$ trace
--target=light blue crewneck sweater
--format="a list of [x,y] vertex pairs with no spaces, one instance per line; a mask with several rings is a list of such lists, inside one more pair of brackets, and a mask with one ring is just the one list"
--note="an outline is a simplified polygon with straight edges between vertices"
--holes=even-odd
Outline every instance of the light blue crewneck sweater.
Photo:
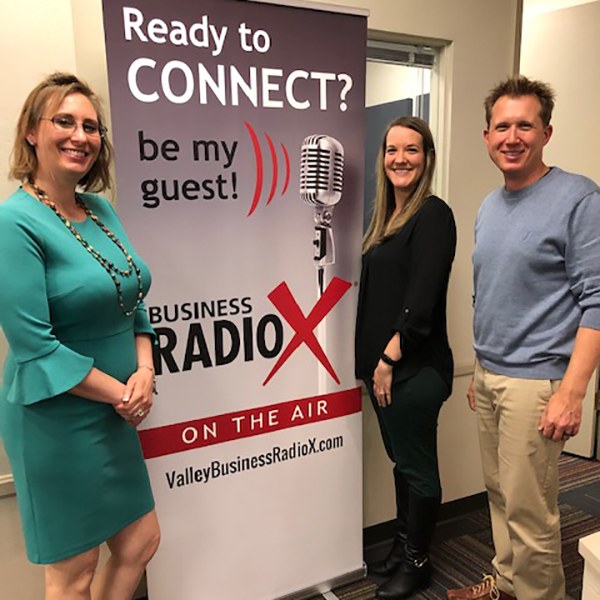
[[509,193],[503,186],[488,195],[480,208],[475,225],[474,276],[475,301],[474,329],[476,354],[482,365],[494,372],[514,377],[537,379],[559,379],[563,377],[571,355],[578,326],[600,329],[600,188],[592,180],[554,168],[542,178],[527,188]]

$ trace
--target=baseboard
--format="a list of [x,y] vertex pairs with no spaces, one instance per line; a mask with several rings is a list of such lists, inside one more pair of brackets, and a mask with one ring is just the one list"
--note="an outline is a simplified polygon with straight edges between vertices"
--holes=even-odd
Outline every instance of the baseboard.
[[[478,510],[484,509],[488,506],[487,499],[487,495],[484,491],[477,494],[442,504],[440,511],[439,524],[438,529],[443,529],[445,525],[456,519],[460,519],[466,515]],[[387,542],[392,539],[394,532],[394,520],[384,522],[363,529],[363,545],[366,553],[374,547]]]
[[334,588],[339,587],[360,581],[364,579],[366,575],[366,568],[364,564],[359,569],[338,577],[296,592],[278,598],[275,600],[306,600],[310,598],[315,598],[315,596],[326,593]]
[[11,474],[5,475],[0,475],[0,498],[8,496],[11,496],[15,494],[14,480]]
[[442,504],[440,512],[440,522],[444,522],[459,518],[476,511],[487,508],[488,505],[487,492],[480,492],[480,493],[469,496]]

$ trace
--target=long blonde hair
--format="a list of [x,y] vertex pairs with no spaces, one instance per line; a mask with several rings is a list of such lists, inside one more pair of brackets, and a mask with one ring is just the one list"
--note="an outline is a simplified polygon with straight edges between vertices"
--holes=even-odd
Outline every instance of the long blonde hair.
[[[390,123],[386,129],[380,148],[377,161],[377,182],[373,213],[369,226],[363,240],[362,250],[363,254],[367,252],[373,247],[381,243],[385,239],[396,234],[419,209],[427,197],[431,195],[431,188],[435,165],[435,148],[432,134],[426,122],[417,117],[403,116]],[[403,209],[390,221],[396,207],[394,189],[386,174],[384,162],[387,137],[390,130],[398,126],[413,130],[420,134],[422,138],[425,161],[424,171],[415,189],[409,197]]]

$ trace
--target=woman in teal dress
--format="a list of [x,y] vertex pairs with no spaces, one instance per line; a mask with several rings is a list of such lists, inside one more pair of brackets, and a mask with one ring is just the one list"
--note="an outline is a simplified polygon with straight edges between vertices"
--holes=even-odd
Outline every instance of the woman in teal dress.
[[[0,206],[0,324],[9,344],[0,393],[0,431],[13,473],[29,560],[45,566],[46,600],[130,600],[146,565],[158,548],[159,530],[149,480],[135,427],[147,416],[152,404],[154,374],[152,359],[153,334],[143,302],[151,281],[147,266],[136,256],[111,204],[96,194],[110,185],[109,165],[112,153],[98,99],[87,85],[71,74],[55,73],[37,86],[28,96],[19,117],[10,174],[23,185]],[[94,578],[101,543],[106,541],[112,555],[101,573]]]

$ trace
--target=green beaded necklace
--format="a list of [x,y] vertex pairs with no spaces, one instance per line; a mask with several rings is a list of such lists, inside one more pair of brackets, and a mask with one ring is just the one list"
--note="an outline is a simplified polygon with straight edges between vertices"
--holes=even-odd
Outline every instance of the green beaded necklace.
[[[116,287],[119,306],[124,315],[128,317],[133,315],[143,299],[143,284],[140,270],[123,244],[99,219],[85,204],[76,193],[75,198],[76,203],[123,253],[129,268],[122,270],[104,257],[85,240],[68,219],[61,214],[55,203],[51,201],[45,192],[32,182],[28,182],[35,193],[38,200],[50,208],[59,218],[71,233],[92,256],[106,271],[112,279]],[[136,274],[138,289],[137,296],[134,306],[130,309],[125,308],[121,284],[117,275],[127,279],[132,273]]]

